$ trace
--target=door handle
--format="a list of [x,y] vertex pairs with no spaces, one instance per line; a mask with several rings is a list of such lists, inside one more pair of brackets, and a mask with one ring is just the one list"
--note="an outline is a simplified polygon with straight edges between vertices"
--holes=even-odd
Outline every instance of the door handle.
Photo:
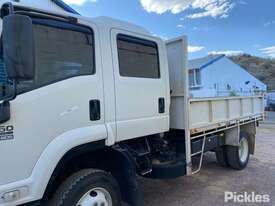
[[92,100],[89,102],[90,116],[90,120],[93,121],[97,121],[101,119],[101,114],[100,101],[98,100]]
[[165,98],[159,98],[159,113],[161,114],[165,113]]

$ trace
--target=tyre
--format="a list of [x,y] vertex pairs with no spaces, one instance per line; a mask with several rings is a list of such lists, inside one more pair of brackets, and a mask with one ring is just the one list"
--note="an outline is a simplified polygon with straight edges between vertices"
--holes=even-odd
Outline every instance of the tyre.
[[229,165],[227,160],[226,151],[226,147],[228,146],[224,146],[217,148],[215,151],[216,155],[216,159],[219,165],[223,167],[228,167]]
[[249,161],[250,156],[249,137],[246,133],[241,132],[240,135],[240,141],[239,146],[227,146],[226,152],[227,160],[228,163],[230,167],[236,170],[243,170],[247,165]]
[[86,169],[78,172],[74,174],[66,180],[61,185],[53,196],[52,200],[49,201],[49,206],[84,206],[88,205],[95,206],[121,206],[121,197],[119,188],[118,184],[114,178],[109,174],[103,171],[99,170],[90,169]]

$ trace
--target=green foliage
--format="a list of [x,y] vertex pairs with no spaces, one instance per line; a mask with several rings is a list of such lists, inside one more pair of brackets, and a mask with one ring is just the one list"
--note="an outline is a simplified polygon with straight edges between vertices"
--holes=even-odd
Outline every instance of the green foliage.
[[235,91],[230,91],[229,95],[232,96],[238,96],[237,92]]
[[268,86],[268,90],[275,90],[275,59],[258,57],[247,54],[242,54],[244,55],[233,56],[229,58],[234,62],[238,64],[258,79],[263,82]]

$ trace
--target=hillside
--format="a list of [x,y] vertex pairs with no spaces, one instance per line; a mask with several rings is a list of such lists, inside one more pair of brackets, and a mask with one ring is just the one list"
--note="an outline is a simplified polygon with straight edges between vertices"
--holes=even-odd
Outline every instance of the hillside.
[[262,81],[266,84],[268,85],[268,90],[275,90],[275,60],[270,59],[266,59],[249,55],[245,54],[243,55],[233,56],[229,58],[244,68],[253,75],[257,78]]

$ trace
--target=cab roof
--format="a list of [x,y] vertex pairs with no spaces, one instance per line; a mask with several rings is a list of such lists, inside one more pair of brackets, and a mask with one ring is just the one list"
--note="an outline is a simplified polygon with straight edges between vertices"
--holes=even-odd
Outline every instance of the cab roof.
[[[89,21],[99,26],[103,26],[109,28],[116,28],[125,30],[142,34],[147,35],[152,35],[147,30],[140,26],[130,23],[129,22],[116,19],[110,17],[102,16],[96,17],[94,18],[82,16],[76,13],[72,13],[67,11],[61,12],[59,12],[47,10],[40,8],[35,7],[31,7],[23,3],[17,2],[15,2],[7,1],[10,2],[14,5],[17,6],[29,7],[27,8],[33,9],[37,11],[46,12],[54,14],[66,16],[70,16],[76,18],[80,20]],[[3,3],[1,4],[0,2],[0,6],[2,7]]]

